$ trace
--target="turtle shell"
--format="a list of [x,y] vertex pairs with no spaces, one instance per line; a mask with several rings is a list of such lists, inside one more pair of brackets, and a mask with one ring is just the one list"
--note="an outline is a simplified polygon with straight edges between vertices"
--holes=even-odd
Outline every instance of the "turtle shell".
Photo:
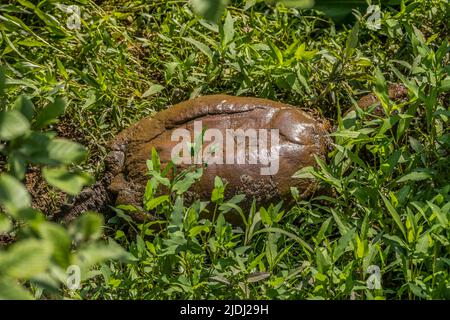
[[[269,138],[269,132],[277,132],[279,141],[276,145],[278,150],[278,170],[262,175],[261,167],[268,167],[267,163],[251,161],[254,156],[249,147],[245,154],[245,161],[227,161],[226,156],[232,151],[227,143],[223,148],[223,161],[207,165],[200,180],[194,184],[187,198],[209,200],[213,189],[215,176],[219,176],[227,183],[226,196],[230,197],[237,194],[244,194],[246,204],[251,203],[254,199],[260,204],[291,199],[291,187],[297,187],[302,197],[307,198],[314,189],[313,181],[293,178],[293,174],[303,167],[316,165],[315,156],[325,159],[331,142],[328,136],[329,124],[318,116],[301,110],[293,106],[265,99],[222,95],[209,95],[182,102],[166,109],[151,117],[144,118],[118,135],[110,145],[111,151],[107,158],[107,169],[112,178],[108,189],[116,197],[116,204],[131,204],[140,207],[148,178],[146,161],[151,158],[152,147],[157,150],[163,167],[172,159],[172,151],[180,141],[173,138],[174,130],[181,129],[189,133],[195,142],[194,129],[196,123],[201,122],[203,129],[214,129],[224,137],[232,131],[235,142],[239,135],[252,130],[267,129],[268,146],[276,146]],[[189,164],[178,164],[181,170]],[[205,141],[203,150],[209,147]],[[256,144],[261,144],[262,139],[258,139]]]

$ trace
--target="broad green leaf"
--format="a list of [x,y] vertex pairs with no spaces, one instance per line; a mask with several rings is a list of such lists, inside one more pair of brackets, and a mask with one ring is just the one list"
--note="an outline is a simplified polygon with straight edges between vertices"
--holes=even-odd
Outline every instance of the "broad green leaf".
[[82,215],[75,220],[70,227],[70,230],[74,237],[76,241],[85,241],[98,239],[102,235],[103,229],[103,217],[97,213],[87,212]]
[[224,277],[219,275],[211,277],[208,278],[209,281],[213,281],[221,283],[229,286],[230,285],[232,284]]
[[22,115],[26,117],[29,122],[32,121],[34,113],[34,106],[30,99],[24,95],[20,95],[15,101],[13,105],[13,109],[19,111]]
[[381,197],[388,211],[399,228],[403,235],[406,240],[407,238],[406,231],[404,226],[399,215],[396,210],[392,205],[389,200],[385,198],[385,196],[380,192]]
[[175,191],[178,195],[182,195],[183,194],[197,181],[201,178],[203,171],[201,168],[195,171],[191,172],[189,172],[180,180],[175,183],[171,191]]
[[8,141],[16,138],[26,133],[30,127],[30,124],[26,117],[19,111],[15,110],[10,111],[0,111],[0,140],[4,140]]
[[7,174],[2,174],[4,175],[0,175],[0,205],[4,207],[7,212],[8,213],[14,216],[16,216],[19,210],[26,208],[31,206],[31,198],[28,192],[24,186],[15,178]]
[[205,225],[199,225],[192,227],[189,231],[189,235],[191,238],[195,238],[196,236],[202,232],[208,233],[210,229],[211,228]]
[[183,217],[184,213],[183,206],[183,201],[182,197],[177,197],[177,198],[174,205],[173,211],[170,217],[170,224],[173,226],[177,227],[181,230],[183,223]]
[[224,35],[223,36],[223,46],[225,46],[227,45],[233,40],[234,36],[234,20],[231,15],[229,11],[227,13],[223,27],[223,31]]
[[261,207],[260,210],[261,221],[266,225],[270,225],[269,226],[273,223],[272,222],[271,218],[267,211],[264,207]]
[[156,198],[154,198],[150,200],[145,203],[145,209],[148,211],[152,210],[161,205],[161,204],[169,201],[169,195],[163,195]]
[[106,243],[102,243],[96,242],[92,243],[87,246],[76,252],[74,259],[74,264],[80,266],[81,272],[81,281],[86,280],[96,275],[93,273],[89,272],[92,267],[101,263],[113,260],[117,260],[126,262],[130,262],[136,259],[129,253],[122,248],[122,247],[112,240],[111,239]]
[[[241,207],[240,207],[236,204],[231,202],[231,200],[224,203],[219,206],[219,210],[224,214],[228,212],[233,209],[242,217],[240,218],[245,218],[245,216]],[[243,221],[246,221],[246,219],[243,219]]]
[[69,76],[66,69],[61,61],[56,57],[56,61],[58,70],[60,74],[64,77],[64,79],[68,80],[69,78]]
[[314,252],[313,251],[310,245],[305,241],[296,235],[292,233],[279,228],[273,227],[268,227],[270,228],[265,228],[257,231],[252,234],[252,238],[253,237],[258,234],[263,233],[277,233],[285,235],[302,245],[304,248],[310,252]]
[[31,300],[34,298],[33,297],[30,292],[29,292],[24,288],[17,283],[17,281],[10,279],[1,279],[0,282],[0,300]]
[[52,168],[45,167],[43,170],[43,175],[47,182],[51,185],[59,189],[64,192],[74,196],[80,193],[83,187],[91,183],[93,179],[87,173],[79,171],[70,172],[66,167]]
[[268,44],[271,50],[272,54],[272,58],[276,61],[278,62],[278,64],[282,65],[284,60],[283,57],[283,55],[279,48],[272,42],[269,40],[268,39]]
[[348,36],[346,44],[346,52],[348,58],[357,46],[359,38],[359,33],[360,29],[359,22],[356,22],[352,29],[351,30]]
[[62,226],[55,223],[46,222],[38,224],[38,232],[42,239],[47,240],[52,247],[52,256],[56,263],[58,263],[60,267],[65,268],[70,264],[71,244],[71,239],[66,229]]
[[355,237],[356,239],[356,257],[360,259],[364,257],[366,250],[366,240],[360,238],[358,234],[357,233]]
[[26,0],[17,0],[20,4],[30,9],[35,9],[36,6],[30,2]]
[[288,7],[305,8],[310,8],[314,6],[314,0],[280,0],[278,1],[284,4],[284,5]]
[[10,219],[4,214],[0,212],[0,234],[2,234],[6,233],[10,231],[12,227],[12,223]]
[[376,67],[375,74],[373,79],[375,86],[375,90],[374,90],[382,105],[385,111],[387,111],[389,100],[388,91],[386,81],[384,76],[378,67],[377,69]]
[[213,0],[215,1],[207,0],[189,0],[196,14],[203,16],[206,19],[213,22],[217,22],[220,18],[225,8],[228,3],[228,0]]
[[256,272],[249,274],[247,277],[247,282],[252,283],[253,283],[257,282],[262,281],[270,277],[271,274],[268,272]]
[[213,59],[213,53],[209,47],[203,43],[200,42],[192,38],[188,37],[183,37],[184,40],[192,44],[203,53],[207,56],[210,61],[214,60]]
[[25,176],[26,171],[28,163],[27,162],[28,158],[21,153],[15,151],[11,151],[9,154],[8,163],[10,171],[10,174],[17,178],[17,179],[22,180]]
[[62,97],[57,97],[53,102],[49,104],[45,107],[39,112],[33,125],[37,129],[43,128],[46,126],[57,121],[57,118],[64,113],[66,106],[66,102]]
[[276,234],[272,233],[269,233],[267,239],[265,243],[265,248],[266,258],[269,264],[270,269],[272,269],[275,265],[275,261],[278,254],[277,245],[277,239]]
[[337,245],[334,250],[333,253],[333,260],[336,261],[340,258],[347,248],[347,247],[353,238],[353,237],[355,233],[356,229],[352,228],[354,229],[349,230],[346,234],[339,239]]
[[421,171],[415,171],[417,172],[412,172],[408,174],[404,175],[404,176],[397,180],[398,183],[410,181],[420,181],[428,179],[432,179],[433,177],[429,172]]
[[440,224],[445,228],[448,226],[449,222],[447,215],[448,215],[448,211],[446,212],[442,210],[436,205],[429,201],[427,201],[428,206],[429,206],[433,213],[434,214],[435,214]]
[[305,167],[296,172],[292,177],[294,178],[303,179],[315,179],[315,177],[313,173],[315,172],[315,170],[313,166],[309,166]]
[[34,164],[52,165],[69,164],[76,162],[84,158],[85,154],[85,148],[78,144],[69,140],[61,139],[53,139],[51,134],[47,133],[32,132],[23,139],[18,151],[30,162]]
[[221,178],[217,176],[215,178],[215,185],[213,190],[211,194],[211,200],[212,202],[216,202],[220,201],[224,199],[224,192],[225,190],[223,182]]
[[4,93],[5,95],[5,90],[6,78],[4,74],[3,68],[0,65],[0,97],[3,97]]
[[306,43],[302,43],[297,49],[294,55],[296,59],[303,61],[307,61],[310,60],[316,55],[317,51],[318,50],[307,51],[306,48]]
[[163,89],[164,91],[164,86],[157,84],[152,84],[149,89],[145,91],[142,95],[142,98],[145,98],[161,92]]
[[24,239],[10,246],[7,251],[0,252],[0,274],[19,279],[28,279],[40,273],[45,271],[50,264],[51,248],[46,241],[42,241],[34,239]]
[[325,274],[330,266],[331,262],[326,250],[326,248],[321,247],[317,247],[315,251],[317,268],[318,269],[320,273]]
[[84,159],[86,155],[86,149],[81,145],[72,141],[64,139],[53,139],[47,146],[46,151],[48,159],[52,160],[55,164],[69,164],[76,163]]

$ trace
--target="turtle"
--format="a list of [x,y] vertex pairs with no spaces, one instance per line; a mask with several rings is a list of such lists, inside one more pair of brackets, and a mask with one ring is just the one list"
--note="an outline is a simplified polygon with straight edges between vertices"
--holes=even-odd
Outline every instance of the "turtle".
[[[258,134],[267,131],[266,140],[257,140],[255,150],[265,150],[269,153],[270,147],[262,149],[260,141],[267,141],[270,132],[278,132],[278,170],[261,175],[262,163],[250,163],[255,153],[249,150],[244,153],[240,163],[225,160],[208,163],[201,177],[184,196],[187,203],[198,200],[210,200],[216,175],[221,177],[226,184],[226,198],[243,193],[245,199],[242,205],[247,206],[254,201],[260,205],[282,201],[286,203],[292,202],[291,187],[296,187],[301,198],[308,199],[316,190],[317,184],[312,179],[297,179],[292,176],[301,168],[316,165],[316,157],[325,161],[332,145],[332,140],[329,134],[333,129],[330,122],[316,113],[287,104],[262,98],[243,97],[218,94],[197,97],[169,107],[149,117],[144,118],[118,134],[109,144],[109,152],[105,160],[105,172],[103,178],[93,186],[84,190],[76,200],[74,205],[67,209],[64,214],[64,220],[68,221],[88,210],[107,211],[109,206],[129,204],[138,209],[135,218],[139,220],[154,218],[151,212],[145,212],[142,206],[143,197],[148,179],[147,170],[147,161],[151,156],[153,148],[158,153],[163,167],[173,160],[173,150],[180,142],[172,137],[176,131],[195,133],[195,126],[200,122],[203,128],[215,129],[226,137],[230,130],[234,135],[229,139],[236,141],[243,137],[244,145],[250,147],[251,143],[248,130],[254,129]],[[366,109],[378,101],[376,96],[371,94],[359,100],[359,107]],[[389,86],[389,95],[392,98],[404,97],[405,91],[403,86]],[[225,157],[232,149],[228,146],[224,146],[221,156]],[[176,165],[182,170],[190,165],[182,163]]]

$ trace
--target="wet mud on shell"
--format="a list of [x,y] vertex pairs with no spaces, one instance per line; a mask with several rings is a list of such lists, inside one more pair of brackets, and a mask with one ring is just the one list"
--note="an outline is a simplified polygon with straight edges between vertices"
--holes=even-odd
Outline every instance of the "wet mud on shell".
[[[276,174],[264,176],[260,175],[261,165],[248,165],[249,152],[245,164],[209,164],[200,181],[192,186],[190,198],[198,198],[208,200],[214,185],[214,176],[219,176],[228,181],[227,197],[242,193],[246,194],[246,201],[251,202],[253,198],[261,203],[290,198],[290,186],[298,186],[306,198],[310,192],[310,183],[291,178],[293,174],[301,167],[315,164],[314,154],[325,159],[331,141],[327,136],[330,126],[326,120],[318,118],[293,106],[265,99],[219,95],[211,95],[183,102],[158,113],[153,117],[145,118],[119,134],[110,145],[111,151],[106,160],[106,178],[97,187],[110,194],[102,199],[115,198],[111,204],[131,204],[140,208],[148,177],[146,175],[146,160],[150,158],[152,146],[159,153],[163,167],[171,158],[171,151],[178,141],[171,141],[171,134],[175,128],[183,128],[192,133],[195,120],[201,120],[205,128],[214,128],[221,131],[224,137],[226,129],[279,129],[280,147],[279,170]],[[69,216],[75,216],[85,209],[85,205],[75,204],[74,208],[69,212]],[[88,197],[84,194],[77,203],[86,202]],[[183,170],[187,166],[179,165],[178,170]],[[101,198],[96,192],[93,196]],[[224,154],[228,153],[225,145]]]
[[[209,200],[210,194],[214,186],[213,182],[216,175],[228,182],[226,197],[241,193],[246,194],[247,203],[242,205],[246,208],[253,198],[260,204],[290,199],[290,186],[297,186],[303,199],[314,193],[316,185],[307,180],[292,179],[292,174],[302,167],[315,164],[314,154],[325,160],[332,141],[326,135],[332,130],[330,123],[314,114],[305,112],[296,107],[265,99],[214,95],[201,97],[180,103],[158,113],[153,117],[145,118],[118,134],[110,145],[110,152],[105,160],[106,172],[104,178],[77,198],[74,205],[62,211],[65,221],[70,220],[87,210],[107,211],[108,205],[131,204],[140,208],[147,180],[146,171],[146,160],[150,158],[151,148],[155,147],[160,155],[163,167],[170,159],[170,150],[177,142],[170,141],[170,134],[174,128],[185,128],[191,131],[194,120],[202,120],[212,127],[227,128],[278,128],[280,132],[280,144],[294,146],[286,153],[280,152],[280,169],[278,175],[261,177],[255,174],[255,169],[245,164],[240,167],[224,165],[209,166],[201,180],[184,196],[188,203],[196,199]],[[388,94],[391,99],[396,100],[406,98],[406,89],[401,85],[390,85]],[[360,108],[365,109],[379,102],[374,94],[369,94],[358,101]],[[146,213],[140,212],[140,218]],[[306,123],[310,126],[300,126]]]

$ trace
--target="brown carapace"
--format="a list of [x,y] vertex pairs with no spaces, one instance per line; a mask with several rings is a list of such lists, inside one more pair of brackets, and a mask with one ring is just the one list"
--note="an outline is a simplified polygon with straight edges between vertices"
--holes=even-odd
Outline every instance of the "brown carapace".
[[[215,176],[220,176],[227,184],[226,199],[238,194],[246,195],[243,205],[247,206],[255,199],[258,205],[277,202],[281,200],[287,203],[292,200],[290,187],[297,187],[302,198],[308,198],[314,192],[316,185],[312,180],[298,179],[292,177],[300,168],[316,165],[315,156],[325,159],[332,143],[328,135],[332,127],[328,121],[291,105],[265,99],[222,95],[210,95],[182,102],[158,113],[154,116],[145,118],[120,133],[110,144],[110,152],[107,157],[104,178],[92,187],[85,189],[63,216],[65,220],[69,220],[87,210],[104,211],[108,205],[130,204],[140,209],[135,218],[142,219],[146,214],[150,220],[152,212],[145,212],[142,208],[143,197],[148,178],[146,161],[150,159],[153,147],[159,153],[162,168],[171,160],[172,150],[180,141],[172,139],[173,130],[186,129],[195,141],[194,130],[195,123],[201,121],[203,129],[217,129],[225,138],[228,130],[244,134],[249,130],[278,130],[278,170],[272,174],[261,175],[261,168],[269,165],[260,162],[250,163],[251,151],[247,151],[244,163],[231,162],[224,158],[231,153],[228,145],[224,145],[222,163],[212,163],[204,167],[202,176],[185,195],[185,201],[189,203],[196,199],[209,200],[213,189]],[[390,99],[404,98],[406,91],[403,86],[394,85],[389,88]],[[378,101],[375,95],[371,94],[359,100],[359,107],[366,109]],[[178,171],[187,168],[190,164],[178,164]],[[207,148],[209,143],[205,142],[203,151]]]

